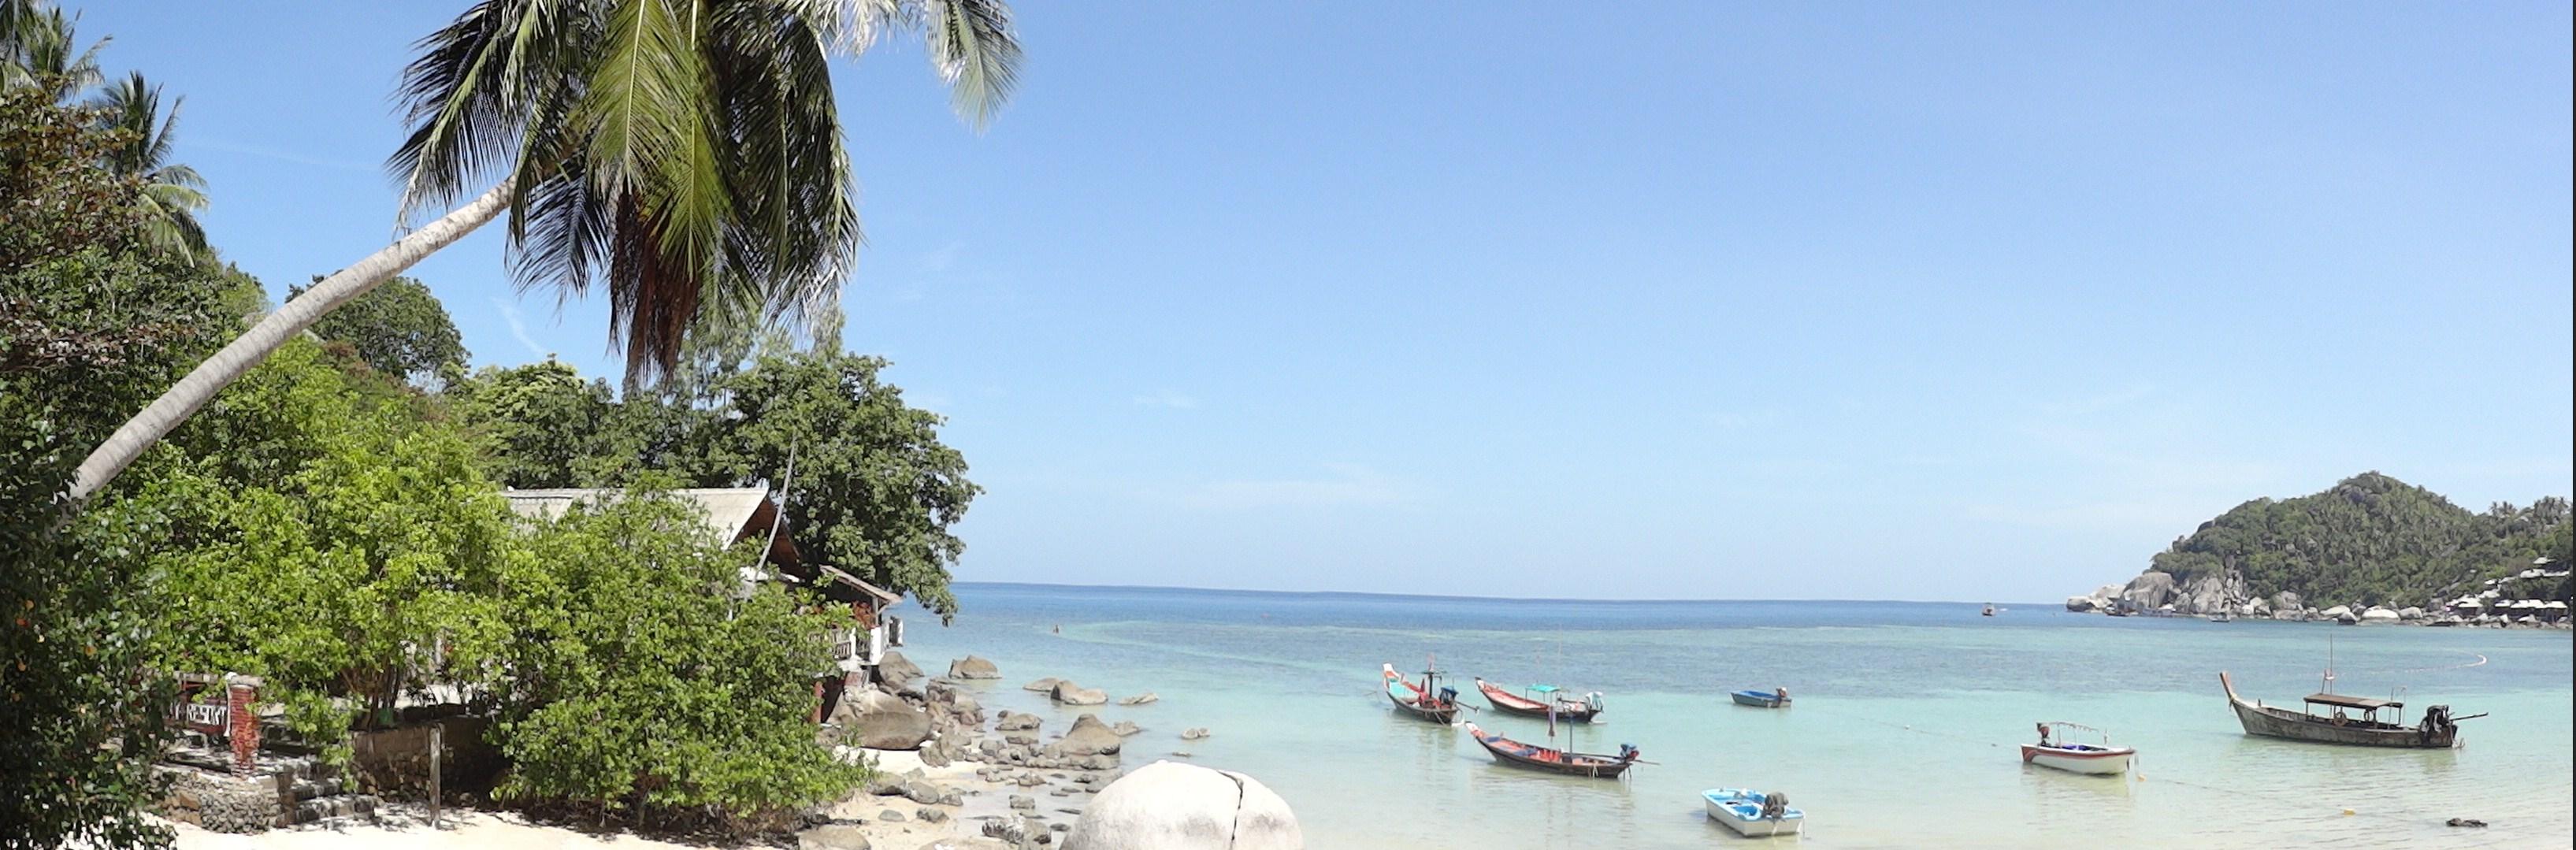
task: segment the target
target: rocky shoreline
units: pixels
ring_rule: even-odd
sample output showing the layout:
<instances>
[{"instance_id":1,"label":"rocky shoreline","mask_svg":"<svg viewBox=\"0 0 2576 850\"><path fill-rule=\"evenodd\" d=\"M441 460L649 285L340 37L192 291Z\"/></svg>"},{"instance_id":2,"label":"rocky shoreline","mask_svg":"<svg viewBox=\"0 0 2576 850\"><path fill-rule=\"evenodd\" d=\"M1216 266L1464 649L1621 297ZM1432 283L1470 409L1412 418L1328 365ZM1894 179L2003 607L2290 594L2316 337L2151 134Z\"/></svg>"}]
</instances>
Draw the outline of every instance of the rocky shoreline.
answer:
<instances>
[{"instance_id":1,"label":"rocky shoreline","mask_svg":"<svg viewBox=\"0 0 2576 850\"><path fill-rule=\"evenodd\" d=\"M2508 599L2496 591L2488 590L2482 605L2454 607L2436 598L2421 606L2350 602L2318 608L2296 593L2284 591L2266 597L2255 595L2237 573L2202 574L2183 584L2167 573L2150 569L2125 585L2105 585L2090 593L2067 597L2065 607L2068 612L2105 614L2110 616L2219 617L2347 624L2395 624L2446 627L2539 628L2570 629L2569 610L2564 600Z\"/></svg>"},{"instance_id":2,"label":"rocky shoreline","mask_svg":"<svg viewBox=\"0 0 2576 850\"><path fill-rule=\"evenodd\" d=\"M1123 820L1148 815L1160 823L1177 823L1203 818L1239 831L1261 823L1295 847L1296 823L1286 804L1248 776L1162 760L1131 770L1125 766L1146 730L1133 718L1104 721L1097 712L1082 712L1059 733L1047 734L1047 717L1001 709L988 718L978 692L989 692L1002 675L991 661L972 655L951 662L947 674L913 685L925 673L898 652L889 650L874 682L846 693L817 736L842 759L875 767L877 778L849 798L811 813L797 838L798 850L867 850L871 848L978 850L1136 847ZM1021 686L1059 708L1108 707L1112 701L1107 693L1051 676ZM1220 782L1237 805L1221 812L1174 811L1169 800L1194 783ZM1142 710L1160 701L1151 691L1115 699L1118 710ZM1181 744L1210 736L1204 727L1190 727L1176 735ZM1238 833L1236 846L1264 846ZM1190 759L1187 749L1173 749L1168 758Z\"/></svg>"}]
</instances>

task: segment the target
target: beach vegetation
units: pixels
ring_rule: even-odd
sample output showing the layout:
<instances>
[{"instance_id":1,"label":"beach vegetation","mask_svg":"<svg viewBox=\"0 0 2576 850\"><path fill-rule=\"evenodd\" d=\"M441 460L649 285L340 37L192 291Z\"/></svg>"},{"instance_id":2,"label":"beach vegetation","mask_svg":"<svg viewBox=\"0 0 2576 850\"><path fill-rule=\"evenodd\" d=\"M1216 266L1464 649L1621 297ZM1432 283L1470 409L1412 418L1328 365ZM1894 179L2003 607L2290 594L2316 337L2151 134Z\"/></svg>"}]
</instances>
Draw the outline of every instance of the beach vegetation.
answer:
<instances>
[{"instance_id":1,"label":"beach vegetation","mask_svg":"<svg viewBox=\"0 0 2576 850\"><path fill-rule=\"evenodd\" d=\"M2226 569L2238 572L2257 597L2291 591L2314 604L2421 605L2530 568L2535 558L2546 557L2561 565L2570 561L2569 504L2563 497L2544 497L2523 508L2501 502L2482 512L2471 512L2424 488L2373 471L2345 479L2323 492L2282 500L2251 500L2205 523L2152 558L2152 568L2172 574L2179 585Z\"/></svg>"}]
</instances>

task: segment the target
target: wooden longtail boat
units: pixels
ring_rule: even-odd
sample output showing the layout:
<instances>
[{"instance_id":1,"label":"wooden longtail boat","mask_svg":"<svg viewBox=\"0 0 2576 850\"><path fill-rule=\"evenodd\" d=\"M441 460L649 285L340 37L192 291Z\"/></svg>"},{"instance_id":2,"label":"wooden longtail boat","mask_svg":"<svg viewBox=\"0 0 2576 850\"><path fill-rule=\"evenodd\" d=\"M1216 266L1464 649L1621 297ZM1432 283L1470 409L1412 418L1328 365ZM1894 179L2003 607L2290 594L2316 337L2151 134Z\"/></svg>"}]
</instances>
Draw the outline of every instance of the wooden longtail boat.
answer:
<instances>
[{"instance_id":1,"label":"wooden longtail boat","mask_svg":"<svg viewBox=\"0 0 2576 850\"><path fill-rule=\"evenodd\" d=\"M2111 746L2107 734L2100 730L2078 724L2061 722L2043 722L2038 724L2040 743L2020 745L2021 758L2025 763L2083 774L2114 774L2127 772L2135 755L2135 748ZM2068 741L2069 734L2075 732L2089 733L2098 737L2098 745Z\"/></svg>"},{"instance_id":2,"label":"wooden longtail boat","mask_svg":"<svg viewBox=\"0 0 2576 850\"><path fill-rule=\"evenodd\" d=\"M1418 685L1407 681L1388 663L1381 669L1387 696L1401 713L1424 720L1445 725L1453 723L1459 709L1454 688L1440 688L1437 684L1439 674L1437 670L1425 669L1422 683Z\"/></svg>"},{"instance_id":3,"label":"wooden longtail boat","mask_svg":"<svg viewBox=\"0 0 2576 850\"><path fill-rule=\"evenodd\" d=\"M2403 725L2403 702L2322 692L2307 696L2303 701L2308 710L2297 711L2246 700L2236 695L2229 675L2222 670L2219 680L2246 734L2312 742L2378 747L2441 749L2459 745L2456 721L2484 717L2484 713L2453 718L2445 705L2430 706L2416 725ZM2384 722L2376 715L2379 710L2397 710L2396 722ZM2330 717L2309 713L2318 705L2332 710ZM2346 716L2348 709L2362 712L2360 719Z\"/></svg>"},{"instance_id":4,"label":"wooden longtail boat","mask_svg":"<svg viewBox=\"0 0 2576 850\"><path fill-rule=\"evenodd\" d=\"M1476 687L1490 705L1499 711L1512 714L1540 718L1548 717L1552 707L1556 719L1563 722L1590 723L1603 709L1600 693L1595 692L1578 701L1561 696L1558 688L1551 685L1530 685L1529 690L1540 698L1522 697L1480 678L1475 678Z\"/></svg>"},{"instance_id":5,"label":"wooden longtail boat","mask_svg":"<svg viewBox=\"0 0 2576 850\"><path fill-rule=\"evenodd\" d=\"M1485 732L1471 722L1466 725L1467 730L1499 763L1548 771L1567 775L1609 779L1616 779L1638 762L1639 752L1632 746L1623 744L1619 755L1576 753L1519 742L1500 735Z\"/></svg>"},{"instance_id":6,"label":"wooden longtail boat","mask_svg":"<svg viewBox=\"0 0 2576 850\"><path fill-rule=\"evenodd\" d=\"M1735 704L1739 705L1762 708L1781 708L1789 706L1792 701L1783 688L1768 692L1748 689L1731 692L1730 697Z\"/></svg>"}]
</instances>

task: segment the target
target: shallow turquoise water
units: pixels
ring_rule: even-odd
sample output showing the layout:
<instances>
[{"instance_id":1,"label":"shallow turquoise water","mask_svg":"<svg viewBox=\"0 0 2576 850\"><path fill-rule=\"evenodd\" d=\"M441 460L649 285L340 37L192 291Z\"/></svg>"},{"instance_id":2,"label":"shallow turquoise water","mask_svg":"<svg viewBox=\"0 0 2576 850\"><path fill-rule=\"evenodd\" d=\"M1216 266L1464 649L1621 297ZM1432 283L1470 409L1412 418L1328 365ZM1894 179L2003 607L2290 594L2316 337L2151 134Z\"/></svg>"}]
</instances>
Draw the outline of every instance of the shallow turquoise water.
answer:
<instances>
[{"instance_id":1,"label":"shallow turquoise water","mask_svg":"<svg viewBox=\"0 0 2576 850\"><path fill-rule=\"evenodd\" d=\"M1150 730L1129 741L1129 765L1185 749L1195 762L1249 772L1292 803L1313 847L1702 847L1746 842L1701 816L1698 789L1734 785L1782 791L1809 814L1805 837L1755 840L1832 847L2285 847L2569 847L2575 772L2570 633L2093 617L2022 605L1986 619L1970 604L1844 602L1575 602L965 584L956 626L912 628L905 652L932 671L970 651L996 660L1006 677L983 694L988 706L1052 714L1051 731L1077 715L1016 687L1021 681L1057 675L1122 696L1153 689L1156 705L1096 708L1106 720L1131 719ZM1579 749L1604 752L1632 742L1652 761L1621 782L1561 778L1498 766L1461 731L1395 716L1376 685L1381 662L1415 671L1433 653L1444 670L1516 685L1538 680L1608 694L1607 723L1572 731ZM2465 722L2463 749L2427 752L2338 748L2244 737L2219 692L2216 671L2232 670L2242 695L2282 704L2316 689L2331 640L2340 691L2404 699L2412 710L2438 703L2493 716ZM2131 778L2087 777L2022 766L2013 749L2040 719L2100 726L2141 754ZM1798 704L1777 712L1733 706L1726 691L1787 686ZM1474 720L1523 740L1546 740L1543 722L1483 713ZM2483 818L2487 830L2445 828L2449 817ZM1179 742L1186 726L1211 727L1214 738Z\"/></svg>"}]
</instances>

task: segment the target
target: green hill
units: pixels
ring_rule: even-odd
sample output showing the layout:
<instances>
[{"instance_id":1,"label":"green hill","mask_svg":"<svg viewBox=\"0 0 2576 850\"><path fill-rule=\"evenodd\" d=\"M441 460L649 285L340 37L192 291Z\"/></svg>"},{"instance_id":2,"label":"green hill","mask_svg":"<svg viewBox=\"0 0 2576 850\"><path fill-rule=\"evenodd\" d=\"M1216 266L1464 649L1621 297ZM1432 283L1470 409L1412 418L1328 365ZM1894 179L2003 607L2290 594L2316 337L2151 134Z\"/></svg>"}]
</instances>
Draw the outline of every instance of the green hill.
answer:
<instances>
[{"instance_id":1,"label":"green hill","mask_svg":"<svg viewBox=\"0 0 2576 850\"><path fill-rule=\"evenodd\" d=\"M2481 514L2471 512L2430 491L2373 471L2343 480L2323 492L2278 501L2267 498L2247 502L2206 523L2152 558L2152 569L2171 573L2178 584L2188 586L2195 577L2236 570L2256 597L2290 590L2317 606L2345 603L2416 605L2480 587L2484 581L2530 568L2535 558L2547 556L2558 569L2572 561L2568 500L2545 496L2524 509L2499 502ZM2531 595L2566 599L2569 588L2563 579L2552 588L2520 588Z\"/></svg>"}]
</instances>

